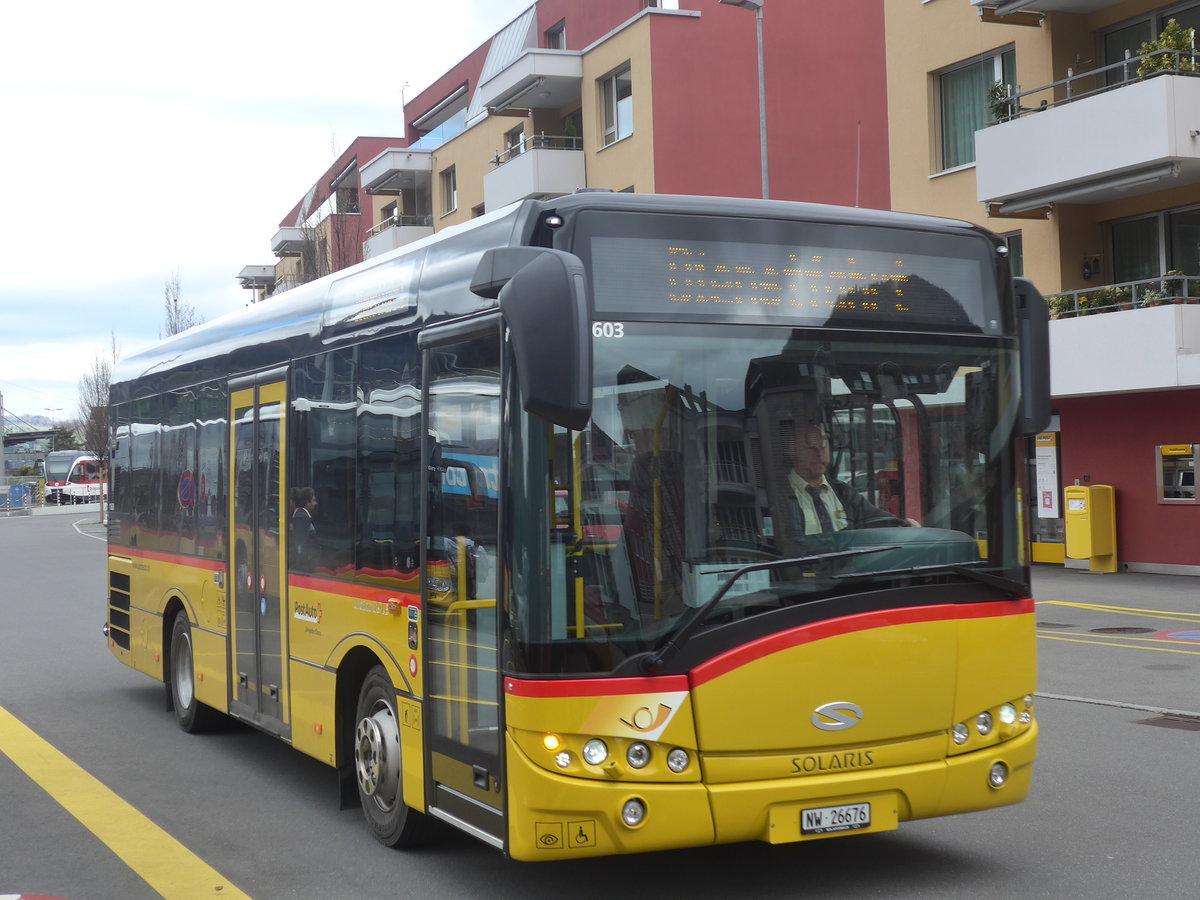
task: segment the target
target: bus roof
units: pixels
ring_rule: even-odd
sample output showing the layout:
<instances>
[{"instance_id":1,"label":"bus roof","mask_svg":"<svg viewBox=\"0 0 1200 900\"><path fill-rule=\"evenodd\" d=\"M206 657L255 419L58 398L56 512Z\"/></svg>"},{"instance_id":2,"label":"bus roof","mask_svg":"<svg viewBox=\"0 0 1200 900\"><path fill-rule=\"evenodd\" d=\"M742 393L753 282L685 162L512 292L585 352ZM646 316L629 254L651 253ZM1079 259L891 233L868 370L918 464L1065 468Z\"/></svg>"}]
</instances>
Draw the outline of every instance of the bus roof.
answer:
<instances>
[{"instance_id":1,"label":"bus roof","mask_svg":"<svg viewBox=\"0 0 1200 900\"><path fill-rule=\"evenodd\" d=\"M483 252L494 247L546 243L533 233L544 216L556 212L568 215L587 209L798 221L837 225L856 225L984 236L988 232L967 222L902 213L793 202L735 198L586 191L554 199L523 201L290 290L267 302L251 305L168 338L115 364L113 378L113 402L267 369L368 334L381 334L484 310L497 303L470 293L470 279Z\"/></svg>"}]
</instances>

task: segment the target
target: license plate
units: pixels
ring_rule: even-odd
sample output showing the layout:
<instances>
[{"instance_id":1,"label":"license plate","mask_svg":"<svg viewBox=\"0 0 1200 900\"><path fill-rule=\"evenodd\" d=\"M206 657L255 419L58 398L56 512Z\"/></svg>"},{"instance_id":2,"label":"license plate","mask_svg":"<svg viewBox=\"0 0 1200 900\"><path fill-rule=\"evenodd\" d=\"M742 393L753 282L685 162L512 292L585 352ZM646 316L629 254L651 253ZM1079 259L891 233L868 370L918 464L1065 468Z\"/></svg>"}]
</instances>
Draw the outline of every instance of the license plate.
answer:
<instances>
[{"instance_id":1,"label":"license plate","mask_svg":"<svg viewBox=\"0 0 1200 900\"><path fill-rule=\"evenodd\" d=\"M857 830L869 827L871 823L871 803L856 803L843 805L805 809L801 810L801 835L814 835Z\"/></svg>"}]
</instances>

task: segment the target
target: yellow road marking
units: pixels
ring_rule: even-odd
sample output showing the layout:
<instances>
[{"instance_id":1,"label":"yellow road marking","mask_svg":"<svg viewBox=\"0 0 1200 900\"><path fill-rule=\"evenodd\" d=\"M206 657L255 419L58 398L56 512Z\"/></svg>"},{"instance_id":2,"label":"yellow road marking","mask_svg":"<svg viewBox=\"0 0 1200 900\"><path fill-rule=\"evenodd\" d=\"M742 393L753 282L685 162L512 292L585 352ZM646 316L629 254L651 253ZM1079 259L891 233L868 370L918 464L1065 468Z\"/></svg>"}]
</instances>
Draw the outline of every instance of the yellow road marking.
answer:
<instances>
[{"instance_id":1,"label":"yellow road marking","mask_svg":"<svg viewBox=\"0 0 1200 900\"><path fill-rule=\"evenodd\" d=\"M1059 634L1053 634L1038 632L1038 637L1045 639L1098 645L1130 649L1148 650L1157 652L1178 653L1188 655L1200 655L1200 650L1187 650L1164 647L1151 647L1080 638L1067 637Z\"/></svg>"},{"instance_id":2,"label":"yellow road marking","mask_svg":"<svg viewBox=\"0 0 1200 900\"><path fill-rule=\"evenodd\" d=\"M1192 613L1176 611L1150 610L1095 604L1081 603L1062 601L1041 601L1037 605L1052 605L1101 612L1108 612L1125 615L1132 615L1190 623L1200 622L1200 613Z\"/></svg>"},{"instance_id":3,"label":"yellow road marking","mask_svg":"<svg viewBox=\"0 0 1200 900\"><path fill-rule=\"evenodd\" d=\"M213 897L250 899L247 895L133 807L22 723L4 708L0 706L0 751L100 840L152 888L167 900Z\"/></svg>"},{"instance_id":4,"label":"yellow road marking","mask_svg":"<svg viewBox=\"0 0 1200 900\"><path fill-rule=\"evenodd\" d=\"M1184 643L1195 643L1151 636L1140 636L1120 634L1107 634L1103 636L1115 641L1126 641L1160 643L1170 645ZM1054 631L1037 631L1039 636L1048 637L1061 636L1089 640L1095 640L1093 634L1056 630Z\"/></svg>"}]
</instances>

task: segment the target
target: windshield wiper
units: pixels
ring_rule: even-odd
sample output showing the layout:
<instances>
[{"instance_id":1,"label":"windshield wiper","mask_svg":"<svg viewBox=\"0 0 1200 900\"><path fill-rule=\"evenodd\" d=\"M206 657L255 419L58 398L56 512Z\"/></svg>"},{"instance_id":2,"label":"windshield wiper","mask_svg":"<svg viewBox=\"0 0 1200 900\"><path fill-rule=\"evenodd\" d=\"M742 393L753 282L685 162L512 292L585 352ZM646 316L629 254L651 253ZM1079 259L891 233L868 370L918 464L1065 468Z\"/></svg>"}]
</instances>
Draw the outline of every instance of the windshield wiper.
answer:
<instances>
[{"instance_id":1,"label":"windshield wiper","mask_svg":"<svg viewBox=\"0 0 1200 900\"><path fill-rule=\"evenodd\" d=\"M709 574L734 573L714 593L711 597L698 607L695 611L679 628L663 647L640 658L640 666L649 675L659 671L676 655L686 639L718 604L739 577L750 572L771 570L820 561L853 557L898 549L901 545L882 545L873 547L823 553L800 557L775 560L713 571Z\"/></svg>"},{"instance_id":2,"label":"windshield wiper","mask_svg":"<svg viewBox=\"0 0 1200 900\"><path fill-rule=\"evenodd\" d=\"M943 563L883 570L876 570L838 574L830 577L834 579L843 579L898 575L915 575L928 574L940 571L951 572L981 583L1013 593L1028 593L1029 587L1023 583L1015 580L985 572L977 571L976 567L988 564L985 560L966 563Z\"/></svg>"}]
</instances>

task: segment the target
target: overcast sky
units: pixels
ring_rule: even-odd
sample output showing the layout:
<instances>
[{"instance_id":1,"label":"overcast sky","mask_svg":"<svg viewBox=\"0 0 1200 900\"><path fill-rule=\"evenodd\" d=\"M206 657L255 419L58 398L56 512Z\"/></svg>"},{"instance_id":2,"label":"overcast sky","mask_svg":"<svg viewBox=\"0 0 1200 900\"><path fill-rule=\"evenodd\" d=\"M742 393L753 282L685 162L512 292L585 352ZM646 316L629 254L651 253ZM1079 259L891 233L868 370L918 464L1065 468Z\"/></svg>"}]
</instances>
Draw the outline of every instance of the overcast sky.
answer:
<instances>
[{"instance_id":1,"label":"overcast sky","mask_svg":"<svg viewBox=\"0 0 1200 900\"><path fill-rule=\"evenodd\" d=\"M63 420L77 416L79 379L114 336L123 354L156 340L163 325L163 285L178 269L184 299L208 320L245 305L250 294L234 278L245 265L274 263L269 243L281 219L355 137L401 135L401 94L411 98L531 4L532 0L361 0L345 5L299 0L284 4L223 0L194 4L117 0L111 3L60 0L52 3L5 3L2 19L6 43L0 57L0 168L5 184L0 212L0 385L6 417L44 415Z\"/></svg>"}]
</instances>

